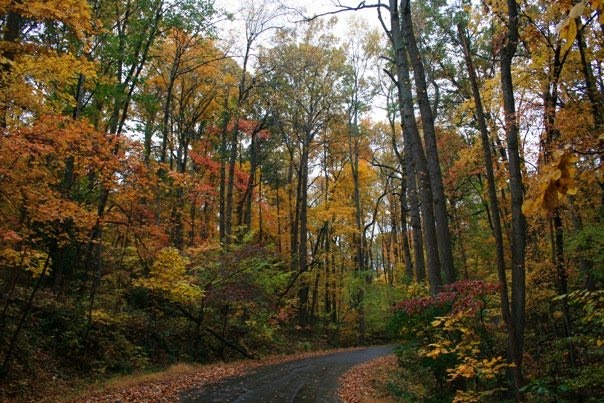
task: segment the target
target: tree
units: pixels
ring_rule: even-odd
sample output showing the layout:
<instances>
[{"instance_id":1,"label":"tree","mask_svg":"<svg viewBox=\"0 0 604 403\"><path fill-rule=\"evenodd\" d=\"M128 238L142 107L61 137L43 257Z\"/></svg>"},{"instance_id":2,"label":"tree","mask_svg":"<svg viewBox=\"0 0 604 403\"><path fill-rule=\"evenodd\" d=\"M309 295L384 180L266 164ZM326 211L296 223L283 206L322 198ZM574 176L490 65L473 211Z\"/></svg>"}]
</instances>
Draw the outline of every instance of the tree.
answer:
<instances>
[{"instance_id":1,"label":"tree","mask_svg":"<svg viewBox=\"0 0 604 403\"><path fill-rule=\"evenodd\" d=\"M442 182L442 177L438 152L434 116L428 96L427 80L425 76L424 67L414 32L411 11L411 0L401 2L400 8L402 16L401 26L406 51L412 64L418 104L422 121L422 127L427 166L430 177L430 182L433 198L435 224L440 260L446 283L451 283L456 280L456 276L452 251L446 204L446 199Z\"/></svg>"},{"instance_id":2,"label":"tree","mask_svg":"<svg viewBox=\"0 0 604 403\"><path fill-rule=\"evenodd\" d=\"M162 125L162 141L160 147L159 163L164 165L160 170L160 176L166 179L166 166L181 175L187 172L190 147L195 140L199 140L207 134L206 129L212 123L212 117L220 108L219 90L229 78L223 53L215 46L213 41L202 37L203 33L189 33L173 29L162 44L157 57L162 62L154 65L159 74L152 78L160 90L164 99ZM179 181L175 180L175 201L171 211L172 239L175 246L181 250L184 245L184 228L185 186L178 185ZM166 59L171 60L167 72L164 63Z\"/></svg>"},{"instance_id":3,"label":"tree","mask_svg":"<svg viewBox=\"0 0 604 403\"><path fill-rule=\"evenodd\" d=\"M390 26L389 36L394 49L396 68L396 82L398 86L399 107L401 108L401 115L405 145L405 153L413 157L413 170L407 171L407 175L416 175L421 202L421 207L423 218L422 222L428 267L428 278L432 294L437 293L442 283L440 262L436 232L433 205L433 198L429 173L427 166L426 158L415 119L409 69L409 63L407 58L398 5L395 0L391 0L389 4Z\"/></svg>"},{"instance_id":4,"label":"tree","mask_svg":"<svg viewBox=\"0 0 604 403\"><path fill-rule=\"evenodd\" d=\"M228 141L228 174L226 186L221 180L221 213L220 224L221 242L227 244L231 243L234 199L233 192L235 166L237 159L239 120L242 115L243 109L256 86L258 78L249 74L256 42L266 33L277 28L277 20L285 14L285 10L280 6L274 7L266 0L262 0L258 2L251 1L237 13L242 15L245 31L244 46L242 53L241 68L233 106L228 112L231 118L235 122ZM226 154L222 157L227 159Z\"/></svg>"},{"instance_id":5,"label":"tree","mask_svg":"<svg viewBox=\"0 0 604 403\"><path fill-rule=\"evenodd\" d=\"M522 170L518 143L519 139L519 133L515 105L512 74L512 61L517 49L519 38L519 19L517 2L513 0L507 0L506 35L501 53L501 81L507 145L507 153L509 160L510 187L512 218L512 243L511 247L512 257L512 282L510 316L510 354L515 365L513 369L516 396L520 399L520 389L523 385L522 372L522 360L524 344L526 288L525 283L526 220L522 211L523 197Z\"/></svg>"},{"instance_id":6,"label":"tree","mask_svg":"<svg viewBox=\"0 0 604 403\"><path fill-rule=\"evenodd\" d=\"M290 264L297 277L306 272L309 268L308 255L308 199L309 173L311 156L316 146L315 141L318 135L324 131L337 112L341 104L340 74L344 65L344 55L342 50L329 45L335 41L332 36L324 32L325 26L318 22L313 22L299 37L296 31L281 32L276 47L269 50L262 56L261 63L262 72L267 76L267 85L271 90L270 96L273 100L271 107L286 142L291 157L297 159L297 163L292 160L290 166L295 168L297 182L294 202L291 212L293 218L290 235ZM299 288L299 323L306 326L308 317L308 284L301 284Z\"/></svg>"},{"instance_id":7,"label":"tree","mask_svg":"<svg viewBox=\"0 0 604 403\"><path fill-rule=\"evenodd\" d=\"M36 116L51 112L60 113L62 109L76 104L76 100L71 97L69 90L77 81L77 74L95 74L94 65L84 58L82 42L93 31L90 7L85 1L70 0L68 1L32 1L25 4L20 1L6 1L0 6L2 41L0 49L3 60L0 66L0 126L4 128L16 126L31 115ZM47 95L43 97L35 91L42 91Z\"/></svg>"},{"instance_id":8,"label":"tree","mask_svg":"<svg viewBox=\"0 0 604 403\"><path fill-rule=\"evenodd\" d=\"M504 243L500 217L500 213L491 153L489 135L485 116L470 47L464 25L458 23L458 30L460 41L464 54L475 106L475 113L480 132L483 152L486 169L490 212L492 225L496 244L496 260L500 289L502 316L508 329L509 347L510 358L519 366L516 349L519 348L516 332L516 326L521 324L513 322L511 313L506 274L506 267L504 253ZM517 394L522 381L519 367L514 373ZM517 283L512 286L518 287Z\"/></svg>"},{"instance_id":9,"label":"tree","mask_svg":"<svg viewBox=\"0 0 604 403\"><path fill-rule=\"evenodd\" d=\"M355 211L355 224L357 232L355 237L356 251L356 263L358 274L364 281L369 282L370 277L366 273L368 262L367 257L368 253L364 219L366 212L362 210L359 177L359 159L363 133L360 127L360 121L363 115L367 110L371 95L367 79L369 65L368 48L373 45L371 41L376 39L370 36L366 28L355 22L347 36L352 37L347 54L349 70L344 80L344 88L346 99L346 109L348 129L348 139L350 166L353 182L353 199ZM365 334L364 291L362 285L358 291L357 300L359 315L359 323L360 343L365 344Z\"/></svg>"}]
</instances>

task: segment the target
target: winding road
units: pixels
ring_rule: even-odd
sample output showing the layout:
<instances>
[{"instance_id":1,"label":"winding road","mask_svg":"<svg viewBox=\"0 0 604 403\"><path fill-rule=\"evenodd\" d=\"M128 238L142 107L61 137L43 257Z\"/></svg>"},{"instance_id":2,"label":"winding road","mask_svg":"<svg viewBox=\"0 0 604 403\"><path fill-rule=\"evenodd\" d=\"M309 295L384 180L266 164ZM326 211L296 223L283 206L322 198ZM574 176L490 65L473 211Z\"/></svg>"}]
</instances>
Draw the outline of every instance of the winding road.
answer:
<instances>
[{"instance_id":1,"label":"winding road","mask_svg":"<svg viewBox=\"0 0 604 403\"><path fill-rule=\"evenodd\" d=\"M333 353L328 355L309 358L259 368L243 376L227 379L217 384L210 385L200 389L192 389L180 395L181 402L202 402L206 403L215 402L252 402L256 403L291 402L339 402L336 394L339 377L356 365L393 352L393 346L379 346L356 350Z\"/></svg>"}]
</instances>

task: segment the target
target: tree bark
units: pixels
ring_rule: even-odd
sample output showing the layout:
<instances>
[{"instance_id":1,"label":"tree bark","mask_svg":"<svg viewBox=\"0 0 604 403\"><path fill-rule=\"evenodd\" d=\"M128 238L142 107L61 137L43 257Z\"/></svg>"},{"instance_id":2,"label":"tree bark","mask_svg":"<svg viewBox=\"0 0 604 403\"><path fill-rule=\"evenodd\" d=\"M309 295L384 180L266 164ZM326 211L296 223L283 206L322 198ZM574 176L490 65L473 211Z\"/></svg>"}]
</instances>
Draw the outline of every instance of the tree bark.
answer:
<instances>
[{"instance_id":1,"label":"tree bark","mask_svg":"<svg viewBox=\"0 0 604 403\"><path fill-rule=\"evenodd\" d=\"M469 44L463 26L459 23L458 28L459 37L463 48L468 73L470 80L475 106L475 114L479 126L486 169L489 201L489 207L496 248L496 261L500 290L502 316L508 332L509 359L517 365L521 365L518 361L522 354L522 350L518 351L519 345L516 328L519 324L515 322L513 311L510 305L505 267L503 234L497 195L496 184L493 169L493 163L488 130L480 93ZM519 388L522 383L521 366L513 370L516 384L515 393L519 397ZM513 283L513 287L518 285Z\"/></svg>"},{"instance_id":2,"label":"tree bark","mask_svg":"<svg viewBox=\"0 0 604 403\"><path fill-rule=\"evenodd\" d=\"M432 192L436 232L440 261L446 284L455 282L456 276L453 258L445 195L439 158L433 112L429 100L424 68L413 29L410 0L401 0L402 22L401 26L406 50L412 63L417 99L421 118L426 158Z\"/></svg>"},{"instance_id":3,"label":"tree bark","mask_svg":"<svg viewBox=\"0 0 604 403\"><path fill-rule=\"evenodd\" d=\"M577 30L577 35L576 39L581 61L581 69L585 80L586 90L592 111L592 115L596 129L601 129L604 125L604 95L598 90L592 67L590 63L587 59L586 51L586 47L583 28L581 30L582 23L580 18L576 18Z\"/></svg>"},{"instance_id":4,"label":"tree bark","mask_svg":"<svg viewBox=\"0 0 604 403\"><path fill-rule=\"evenodd\" d=\"M308 238L308 207L307 203L308 195L308 170L310 146L312 135L308 134L302 142L302 152L300 160L299 172L300 172L297 199L296 203L299 208L299 212L298 251L297 255L298 263L298 273L301 274L307 271L308 254L307 244ZM308 324L308 303L310 286L307 281L302 279L298 290L299 306L298 317L299 325L303 327Z\"/></svg>"},{"instance_id":5,"label":"tree bark","mask_svg":"<svg viewBox=\"0 0 604 403\"><path fill-rule=\"evenodd\" d=\"M226 171L227 149L227 143L228 125L230 118L229 114L226 110L226 104L223 119L223 125L220 139L220 153L219 194L219 239L222 244L226 244L226 220L225 216L226 210Z\"/></svg>"},{"instance_id":6,"label":"tree bark","mask_svg":"<svg viewBox=\"0 0 604 403\"><path fill-rule=\"evenodd\" d=\"M423 216L423 231L427 257L428 275L431 293L435 295L439 292L442 284L438 243L436 234L432 192L426 158L415 119L408 61L404 45L400 22L397 0L390 0L391 40L394 48L397 71L398 94L401 111L405 144L405 153L413 157L413 169L407 172L407 176L416 174L419 185L419 192L421 200L421 209Z\"/></svg>"},{"instance_id":7,"label":"tree bark","mask_svg":"<svg viewBox=\"0 0 604 403\"><path fill-rule=\"evenodd\" d=\"M509 160L509 181L511 199L512 225L511 253L512 257L511 322L514 326L513 332L510 336L510 352L515 365L512 369L514 377L514 387L517 400L524 399L519 389L523 386L522 359L524 347L525 309L526 292L525 275L526 221L522 212L523 196L522 171L519 147L519 131L515 107L514 92L512 74L512 61L517 49L519 38L518 26L519 22L518 8L516 0L507 0L507 32L501 55L501 80L508 156Z\"/></svg>"},{"instance_id":8,"label":"tree bark","mask_svg":"<svg viewBox=\"0 0 604 403\"><path fill-rule=\"evenodd\" d=\"M396 141L393 134L392 141L393 149L405 174L402 180L402 192L406 194L400 198L403 204L403 198L409 201L409 219L412 232L412 240L414 256L414 266L415 280L418 282L425 282L425 276L424 242L422 232L422 225L419 206L419 202L417 194L417 185L414 173L413 163L411 158L408 154L400 155ZM406 206L401 206L401 209L406 208Z\"/></svg>"},{"instance_id":9,"label":"tree bark","mask_svg":"<svg viewBox=\"0 0 604 403\"><path fill-rule=\"evenodd\" d=\"M32 308L35 296L40 287L49 266L50 260L50 255L47 255L42 270L24 308L19 322L8 345L8 348L5 354L2 366L0 369L0 377L4 377L8 374L16 343L23 326Z\"/></svg>"},{"instance_id":10,"label":"tree bark","mask_svg":"<svg viewBox=\"0 0 604 403\"><path fill-rule=\"evenodd\" d=\"M400 207L401 215L400 219L401 225L401 240L402 244L403 256L405 267L405 271L407 276L409 280L413 279L414 267L411 255L408 232L407 215L406 211L407 205L406 186L405 186L404 178L401 182Z\"/></svg>"},{"instance_id":11,"label":"tree bark","mask_svg":"<svg viewBox=\"0 0 604 403\"><path fill-rule=\"evenodd\" d=\"M0 128L4 129L7 128L8 123L9 105L11 100L3 98L6 96L5 89L9 86L8 82L11 70L12 70L12 63L17 56L15 48L21 35L21 28L23 21L23 17L19 14L15 12L9 12L6 18L3 34L3 41L8 44L7 49L1 53L5 61L5 62L0 63L0 93L2 97L0 100Z\"/></svg>"},{"instance_id":12,"label":"tree bark","mask_svg":"<svg viewBox=\"0 0 604 403\"><path fill-rule=\"evenodd\" d=\"M237 158L238 138L239 113L235 110L235 115L233 119L233 127L230 135L228 156L229 154L228 163L228 171L226 187L225 215L224 238L224 243L227 245L231 243L232 239L233 197L235 166Z\"/></svg>"}]
</instances>

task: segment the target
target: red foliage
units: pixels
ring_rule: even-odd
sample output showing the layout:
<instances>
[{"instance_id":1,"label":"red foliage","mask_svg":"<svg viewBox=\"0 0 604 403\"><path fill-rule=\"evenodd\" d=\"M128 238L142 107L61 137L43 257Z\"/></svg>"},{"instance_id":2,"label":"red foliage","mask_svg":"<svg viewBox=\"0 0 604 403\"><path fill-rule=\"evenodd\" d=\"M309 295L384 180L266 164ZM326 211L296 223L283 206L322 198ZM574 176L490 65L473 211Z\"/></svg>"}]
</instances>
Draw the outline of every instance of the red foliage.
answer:
<instances>
[{"instance_id":1,"label":"red foliage","mask_svg":"<svg viewBox=\"0 0 604 403\"><path fill-rule=\"evenodd\" d=\"M463 280L444 286L445 290L457 294L452 309L453 312L463 311L476 312L484 306L484 296L496 294L499 290L499 284L490 283L480 280Z\"/></svg>"},{"instance_id":2,"label":"red foliage","mask_svg":"<svg viewBox=\"0 0 604 403\"><path fill-rule=\"evenodd\" d=\"M494 294L499 290L499 284L490 283L480 280L463 280L451 284L445 285L442 292L434 296L415 298L403 301L395 305L394 310L401 310L410 315L417 315L427 309L446 306L445 305L452 304L452 311L470 311L474 312L484 306L483 297L487 295Z\"/></svg>"},{"instance_id":3,"label":"red foliage","mask_svg":"<svg viewBox=\"0 0 604 403\"><path fill-rule=\"evenodd\" d=\"M270 137L270 131L261 128L261 122L256 120L244 119L239 119L237 122L237 129L241 132L249 136L257 135L258 138L264 140ZM227 131L232 131L235 126L235 122L231 121L227 126Z\"/></svg>"},{"instance_id":4,"label":"red foliage","mask_svg":"<svg viewBox=\"0 0 604 403\"><path fill-rule=\"evenodd\" d=\"M271 135L270 131L266 130L262 130L258 132L258 138L261 140L265 140L269 139Z\"/></svg>"},{"instance_id":5,"label":"red foliage","mask_svg":"<svg viewBox=\"0 0 604 403\"><path fill-rule=\"evenodd\" d=\"M416 315L429 308L440 306L453 302L456 297L456 293L450 292L442 292L434 296L413 298L413 299L403 301L395 305L394 309L403 311L409 315Z\"/></svg>"},{"instance_id":6,"label":"red foliage","mask_svg":"<svg viewBox=\"0 0 604 403\"><path fill-rule=\"evenodd\" d=\"M211 156L201 154L195 150L190 151L190 156L195 165L206 168L213 173L218 173L220 166L219 162L212 159Z\"/></svg>"}]
</instances>

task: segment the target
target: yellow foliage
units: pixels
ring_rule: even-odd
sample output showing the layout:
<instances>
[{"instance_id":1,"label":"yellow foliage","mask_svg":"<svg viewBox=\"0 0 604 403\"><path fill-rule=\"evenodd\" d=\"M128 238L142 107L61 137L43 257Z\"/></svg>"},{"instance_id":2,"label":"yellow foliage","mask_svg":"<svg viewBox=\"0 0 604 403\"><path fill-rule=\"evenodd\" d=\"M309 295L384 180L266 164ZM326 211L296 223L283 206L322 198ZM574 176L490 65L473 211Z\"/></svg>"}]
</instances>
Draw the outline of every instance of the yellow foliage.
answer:
<instances>
[{"instance_id":1,"label":"yellow foliage","mask_svg":"<svg viewBox=\"0 0 604 403\"><path fill-rule=\"evenodd\" d=\"M40 251L34 250L29 255L25 265L26 270L30 272L35 280L40 277L46 269L46 274L50 270L48 266L51 263L47 261L49 258L47 253Z\"/></svg>"},{"instance_id":2,"label":"yellow foliage","mask_svg":"<svg viewBox=\"0 0 604 403\"><path fill-rule=\"evenodd\" d=\"M448 370L450 378L454 379L458 377L468 378L472 378L476 376L476 366L474 360L468 359L464 363L460 364L453 369Z\"/></svg>"},{"instance_id":3,"label":"yellow foliage","mask_svg":"<svg viewBox=\"0 0 604 403\"><path fill-rule=\"evenodd\" d=\"M9 126L22 124L25 119L51 113L64 113L65 106L75 104L72 86L76 84L80 73L89 79L96 77L95 63L78 56L81 52L81 44L59 51L39 42L35 35L24 35L17 41L0 41L0 60L11 67L4 70L0 78L3 90L0 96L0 106L9 110L8 116ZM26 21L62 23L82 41L93 31L90 7L85 0L48 0L8 1L0 1L0 12L4 15L11 13L20 14ZM13 57L7 58L9 49Z\"/></svg>"},{"instance_id":4,"label":"yellow foliage","mask_svg":"<svg viewBox=\"0 0 604 403\"><path fill-rule=\"evenodd\" d=\"M46 267L47 274L50 270L47 264L48 254L42 251L35 250L18 251L8 247L0 250L0 263L2 266L19 268L29 271L34 279L38 279Z\"/></svg>"},{"instance_id":5,"label":"yellow foliage","mask_svg":"<svg viewBox=\"0 0 604 403\"><path fill-rule=\"evenodd\" d=\"M442 317L438 317L437 319L432 322L431 321L431 326L434 327L438 327L442 324L445 319Z\"/></svg>"},{"instance_id":6,"label":"yellow foliage","mask_svg":"<svg viewBox=\"0 0 604 403\"><path fill-rule=\"evenodd\" d=\"M604 24L604 1L600 0L589 0L591 1L582 0L572 6L567 16L563 20L559 22L554 31L559 34L561 38L566 41L564 48L564 50L568 50L570 48L576 37L578 30L576 19L587 13L598 12L598 21L600 24Z\"/></svg>"},{"instance_id":7,"label":"yellow foliage","mask_svg":"<svg viewBox=\"0 0 604 403\"><path fill-rule=\"evenodd\" d=\"M193 279L186 274L186 267L188 263L188 259L182 256L176 248L168 247L160 251L150 271L149 277L144 279L138 280L135 284L153 291L161 293L176 301L183 302L191 302L201 297L204 293L197 285L193 284Z\"/></svg>"},{"instance_id":8,"label":"yellow foliage","mask_svg":"<svg viewBox=\"0 0 604 403\"><path fill-rule=\"evenodd\" d=\"M63 22L73 30L79 38L83 38L92 28L91 21L92 21L89 3L83 0L28 0L24 2L18 1L2 0L0 3L0 11L3 15L9 12L15 12L29 19L40 21L50 21L54 20Z\"/></svg>"},{"instance_id":9,"label":"yellow foliage","mask_svg":"<svg viewBox=\"0 0 604 403\"><path fill-rule=\"evenodd\" d=\"M574 179L575 173L575 169L574 165L577 159L567 151L563 151L557 151L553 153L554 161L544 166L539 176L536 184L531 187L529 194L523 205L523 213L528 216L539 214L550 215L556 207L560 204L560 200L566 195L575 195L577 192Z\"/></svg>"},{"instance_id":10,"label":"yellow foliage","mask_svg":"<svg viewBox=\"0 0 604 403\"><path fill-rule=\"evenodd\" d=\"M425 350L423 355L427 356L431 358L435 358L443 354L446 354L455 350L455 348L451 349L451 342L448 340L442 340L438 343L434 343L427 345L431 350Z\"/></svg>"},{"instance_id":11,"label":"yellow foliage","mask_svg":"<svg viewBox=\"0 0 604 403\"><path fill-rule=\"evenodd\" d=\"M19 265L19 263L22 259L22 254L15 250L11 248L5 248L0 251L0 261L3 265L15 267Z\"/></svg>"},{"instance_id":12,"label":"yellow foliage","mask_svg":"<svg viewBox=\"0 0 604 403\"><path fill-rule=\"evenodd\" d=\"M14 62L10 78L7 82L8 86L3 95L7 99L12 99L18 107L39 114L43 114L51 112L59 112L67 105L75 105L76 101L71 91L71 87L77 83L79 73L89 78L96 78L95 63L76 56L72 54L54 55L23 55ZM52 98L47 96L52 93Z\"/></svg>"},{"instance_id":13,"label":"yellow foliage","mask_svg":"<svg viewBox=\"0 0 604 403\"><path fill-rule=\"evenodd\" d=\"M448 380L453 381L460 379L473 379L488 380L493 379L511 366L502 356L483 357L480 347L480 335L476 332L475 328L466 322L472 318L471 311L464 311L460 310L443 317L438 317L430 324L436 332L432 337L437 340L419 353L422 355L435 359L444 354L454 354L457 360L456 365L447 369ZM459 392L456 396L456 401L462 402L471 401L483 401L479 397L488 395L495 390L489 390L478 392ZM461 338L455 342L450 339L450 335L458 334L462 334Z\"/></svg>"},{"instance_id":14,"label":"yellow foliage","mask_svg":"<svg viewBox=\"0 0 604 403\"><path fill-rule=\"evenodd\" d=\"M111 316L111 315L107 313L107 312L101 309L93 309L91 313L92 320L96 323L100 323L106 325L114 323L114 321Z\"/></svg>"},{"instance_id":15,"label":"yellow foliage","mask_svg":"<svg viewBox=\"0 0 604 403\"><path fill-rule=\"evenodd\" d=\"M451 401L454 403L470 403L479 402L481 401L480 394L480 393L472 391L465 391L457 390L454 399Z\"/></svg>"}]
</instances>

